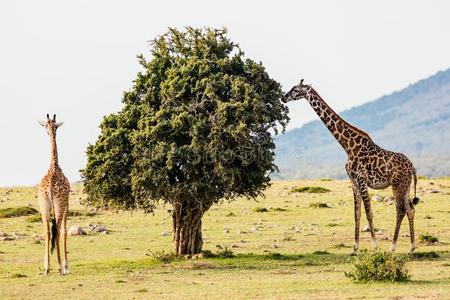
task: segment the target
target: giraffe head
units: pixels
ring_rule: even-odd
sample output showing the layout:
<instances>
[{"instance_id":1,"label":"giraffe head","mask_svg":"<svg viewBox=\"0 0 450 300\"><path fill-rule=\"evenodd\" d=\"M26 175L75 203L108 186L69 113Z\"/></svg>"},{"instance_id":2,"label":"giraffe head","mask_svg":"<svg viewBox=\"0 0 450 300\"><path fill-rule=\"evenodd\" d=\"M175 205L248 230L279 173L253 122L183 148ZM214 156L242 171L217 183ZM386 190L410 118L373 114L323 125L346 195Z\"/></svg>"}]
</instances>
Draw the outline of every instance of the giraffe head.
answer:
<instances>
[{"instance_id":1,"label":"giraffe head","mask_svg":"<svg viewBox=\"0 0 450 300\"><path fill-rule=\"evenodd\" d=\"M304 85L303 83L303 79L301 79L300 83L292 88L291 90L282 97L282 101L286 103L287 102L298 100L302 98L307 98L311 90L311 86L309 85Z\"/></svg>"},{"instance_id":2,"label":"giraffe head","mask_svg":"<svg viewBox=\"0 0 450 300\"><path fill-rule=\"evenodd\" d=\"M49 116L49 114L47 114L47 120L45 121L39 121L39 124L45 128L49 136L55 136L57 128L58 128L63 125L63 122L56 122L56 114L54 114L52 120Z\"/></svg>"}]
</instances>

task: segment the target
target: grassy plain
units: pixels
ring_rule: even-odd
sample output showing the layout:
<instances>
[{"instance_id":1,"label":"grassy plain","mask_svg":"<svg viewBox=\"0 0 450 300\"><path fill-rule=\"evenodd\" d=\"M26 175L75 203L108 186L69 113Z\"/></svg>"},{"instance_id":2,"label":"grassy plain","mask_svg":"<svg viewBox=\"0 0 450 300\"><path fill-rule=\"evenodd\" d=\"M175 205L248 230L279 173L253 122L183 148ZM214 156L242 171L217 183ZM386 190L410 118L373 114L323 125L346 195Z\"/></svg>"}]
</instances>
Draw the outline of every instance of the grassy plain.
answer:
<instances>
[{"instance_id":1,"label":"grassy plain","mask_svg":"<svg viewBox=\"0 0 450 300\"><path fill-rule=\"evenodd\" d=\"M8 234L13 240L0 241L0 299L239 299L246 298L261 299L450 299L450 179L420 179L418 186L421 203L416 206L416 234L429 234L438 238L439 242L431 244L418 243L417 255L408 261L407 265L413 280L408 283L383 283L355 284L343 274L352 268L350 254L353 238L353 201L349 181L326 180L306 181L275 181L264 197L256 201L243 199L214 206L203 218L204 248L216 253L218 246L232 250L236 257L224 258L179 259L164 264L152 256L159 251L170 252L172 248L170 207L161 207L153 214L107 211L90 213L92 209L80 205L84 196L80 185L74 185L70 200L71 210L79 212L69 218L68 226L79 225L88 230L88 223L106 225L110 234L90 233L84 236L70 236L68 240L70 268L71 273L63 278L57 274L53 255L50 275L46 277L39 275L42 269L44 244L36 240L43 230L42 223L26 221L29 216L0 218L0 231ZM395 205L383 202L372 202L375 226L378 230L379 247L388 250L395 221ZM31 187L0 188L0 208L27 206L37 207L36 188ZM405 217L397 250L399 254L406 254L409 246L407 221ZM331 190L324 193L306 193L290 192L294 187L318 186ZM370 248L369 232L362 232L361 248ZM391 189L380 191L370 191L372 195L391 196ZM363 217L362 228L367 224Z\"/></svg>"}]
</instances>

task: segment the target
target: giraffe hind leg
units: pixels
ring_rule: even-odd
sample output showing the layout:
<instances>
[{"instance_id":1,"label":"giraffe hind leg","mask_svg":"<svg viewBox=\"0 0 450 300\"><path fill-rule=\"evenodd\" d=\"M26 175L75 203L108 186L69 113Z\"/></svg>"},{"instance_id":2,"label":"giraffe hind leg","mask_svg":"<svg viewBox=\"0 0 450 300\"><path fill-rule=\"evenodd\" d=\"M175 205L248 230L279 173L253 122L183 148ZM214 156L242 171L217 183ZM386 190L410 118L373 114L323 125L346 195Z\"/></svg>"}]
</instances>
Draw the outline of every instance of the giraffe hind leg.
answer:
<instances>
[{"instance_id":1,"label":"giraffe hind leg","mask_svg":"<svg viewBox=\"0 0 450 300\"><path fill-rule=\"evenodd\" d=\"M52 237L55 241L56 252L58 267L59 274L62 275L64 273L61 262L61 251L60 244L61 230L64 217L65 209L66 208L62 208L58 206L60 205L54 205L55 211L55 218L56 222L55 231L51 233L55 235L56 236Z\"/></svg>"},{"instance_id":2,"label":"giraffe hind leg","mask_svg":"<svg viewBox=\"0 0 450 300\"><path fill-rule=\"evenodd\" d=\"M50 268L50 257L51 235L51 228L50 224L51 216L51 206L50 202L48 198L43 191L39 191L39 203L42 221L44 228L45 245L44 256L44 268L43 275L48 275Z\"/></svg>"},{"instance_id":3,"label":"giraffe hind leg","mask_svg":"<svg viewBox=\"0 0 450 300\"><path fill-rule=\"evenodd\" d=\"M401 225L403 219L405 215L405 208L403 204L403 201L399 201L397 198L396 211L397 212L396 219L396 224L393 239L390 249L390 251L395 251L396 249L399 232Z\"/></svg>"},{"instance_id":4,"label":"giraffe hind leg","mask_svg":"<svg viewBox=\"0 0 450 300\"><path fill-rule=\"evenodd\" d=\"M405 202L406 212L408 218L410 231L410 236L411 242L410 247L409 254L412 255L416 247L415 240L414 221L414 216L415 210L409 199L408 198Z\"/></svg>"},{"instance_id":5,"label":"giraffe hind leg","mask_svg":"<svg viewBox=\"0 0 450 300\"><path fill-rule=\"evenodd\" d=\"M44 224L45 230L45 245L44 264L44 270L43 274L47 276L50 270L50 251L51 237L50 226L50 222L48 217L43 215L42 220Z\"/></svg>"}]
</instances>

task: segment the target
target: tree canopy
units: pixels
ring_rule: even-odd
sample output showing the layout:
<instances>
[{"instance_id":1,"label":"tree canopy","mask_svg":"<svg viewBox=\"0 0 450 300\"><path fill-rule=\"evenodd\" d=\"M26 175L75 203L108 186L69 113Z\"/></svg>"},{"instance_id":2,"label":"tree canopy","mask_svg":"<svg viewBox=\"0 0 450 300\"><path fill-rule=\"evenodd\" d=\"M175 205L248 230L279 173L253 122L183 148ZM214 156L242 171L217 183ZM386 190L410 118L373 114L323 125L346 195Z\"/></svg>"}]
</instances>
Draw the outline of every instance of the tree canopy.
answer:
<instances>
[{"instance_id":1,"label":"tree canopy","mask_svg":"<svg viewBox=\"0 0 450 300\"><path fill-rule=\"evenodd\" d=\"M200 215L214 203L224 199L233 199L238 196L257 197L268 186L270 179L269 174L275 171L273 134L284 129L288 121L287 108L280 100L282 95L280 84L269 77L263 65L245 57L238 45L229 40L225 29L203 29L187 28L183 31L171 29L151 42L151 59L146 60L142 54L138 58L143 70L138 73L131 90L124 93L122 111L105 117L100 125L101 133L94 145L90 145L87 150L88 163L82 173L88 203L92 205L151 211L158 202L171 203L179 212L189 207L190 211L198 209ZM174 232L177 224L174 214Z\"/></svg>"}]
</instances>

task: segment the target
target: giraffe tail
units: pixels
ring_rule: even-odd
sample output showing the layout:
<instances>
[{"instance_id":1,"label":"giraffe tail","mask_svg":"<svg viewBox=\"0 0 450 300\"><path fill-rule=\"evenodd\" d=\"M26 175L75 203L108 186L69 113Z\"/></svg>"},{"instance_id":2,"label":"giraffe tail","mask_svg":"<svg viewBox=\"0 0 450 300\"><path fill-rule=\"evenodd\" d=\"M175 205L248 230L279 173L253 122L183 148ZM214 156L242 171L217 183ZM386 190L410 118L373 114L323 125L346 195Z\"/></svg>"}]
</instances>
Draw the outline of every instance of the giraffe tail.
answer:
<instances>
[{"instance_id":1,"label":"giraffe tail","mask_svg":"<svg viewBox=\"0 0 450 300\"><path fill-rule=\"evenodd\" d=\"M58 230L55 217L52 218L51 233L51 252L52 254L55 247L56 239L58 234Z\"/></svg>"},{"instance_id":2,"label":"giraffe tail","mask_svg":"<svg viewBox=\"0 0 450 300\"><path fill-rule=\"evenodd\" d=\"M417 178L416 171L414 167L412 168L413 172L412 176L413 174L414 186L414 198L412 200L413 205L415 205L419 203L419 199L416 194Z\"/></svg>"}]
</instances>

